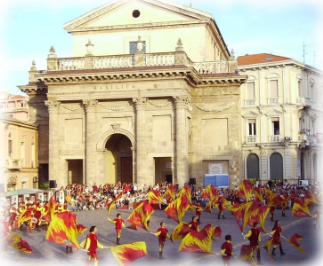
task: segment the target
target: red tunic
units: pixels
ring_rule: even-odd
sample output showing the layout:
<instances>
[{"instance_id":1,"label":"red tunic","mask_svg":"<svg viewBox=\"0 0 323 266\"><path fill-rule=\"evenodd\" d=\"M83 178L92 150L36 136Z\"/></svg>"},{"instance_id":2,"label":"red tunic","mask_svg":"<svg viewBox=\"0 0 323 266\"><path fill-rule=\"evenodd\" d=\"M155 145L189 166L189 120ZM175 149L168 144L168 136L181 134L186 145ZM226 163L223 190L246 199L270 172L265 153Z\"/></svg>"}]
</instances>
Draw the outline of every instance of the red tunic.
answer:
<instances>
[{"instance_id":1,"label":"red tunic","mask_svg":"<svg viewBox=\"0 0 323 266\"><path fill-rule=\"evenodd\" d=\"M158 236L160 246L161 245L165 243L168 232L169 231L165 228L160 227L157 231L157 232L161 232Z\"/></svg>"},{"instance_id":2,"label":"red tunic","mask_svg":"<svg viewBox=\"0 0 323 266\"><path fill-rule=\"evenodd\" d=\"M115 229L117 230L121 230L123 223L124 225L124 221L125 220L116 218L113 220L115 223Z\"/></svg>"},{"instance_id":3,"label":"red tunic","mask_svg":"<svg viewBox=\"0 0 323 266\"><path fill-rule=\"evenodd\" d=\"M223 243L221 247L221 253L225 256L222 256L224 262L226 262L230 260L230 258L233 254L232 251L233 253L233 248L231 243L227 241Z\"/></svg>"},{"instance_id":4,"label":"red tunic","mask_svg":"<svg viewBox=\"0 0 323 266\"><path fill-rule=\"evenodd\" d=\"M86 246L90 245L89 246L87 250L88 250L88 255L92 257L92 258L96 258L97 259L96 249L98 248L98 239L96 234L94 234L90 233L87 237L86 242ZM88 244L88 240L89 242L91 244Z\"/></svg>"},{"instance_id":5,"label":"red tunic","mask_svg":"<svg viewBox=\"0 0 323 266\"><path fill-rule=\"evenodd\" d=\"M193 230L197 231L198 229L198 227L199 223L194 221L191 221L189 224L190 228Z\"/></svg>"},{"instance_id":6,"label":"red tunic","mask_svg":"<svg viewBox=\"0 0 323 266\"><path fill-rule=\"evenodd\" d=\"M250 245L255 246L257 246L258 245L260 230L256 228L252 228L251 231L251 236L249 237Z\"/></svg>"},{"instance_id":7,"label":"red tunic","mask_svg":"<svg viewBox=\"0 0 323 266\"><path fill-rule=\"evenodd\" d=\"M280 238L280 236L282 232L282 230L280 226L274 226L272 229L272 231L276 231L275 232L273 235L273 245L279 245L281 243Z\"/></svg>"}]
</instances>

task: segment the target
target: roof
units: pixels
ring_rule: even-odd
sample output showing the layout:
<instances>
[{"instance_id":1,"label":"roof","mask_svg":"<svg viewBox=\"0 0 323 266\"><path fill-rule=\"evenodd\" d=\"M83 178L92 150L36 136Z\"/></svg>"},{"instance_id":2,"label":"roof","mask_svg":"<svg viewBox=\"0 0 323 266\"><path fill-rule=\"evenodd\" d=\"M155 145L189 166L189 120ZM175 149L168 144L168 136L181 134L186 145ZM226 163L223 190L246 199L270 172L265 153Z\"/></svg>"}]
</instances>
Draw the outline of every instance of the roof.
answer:
<instances>
[{"instance_id":1,"label":"roof","mask_svg":"<svg viewBox=\"0 0 323 266\"><path fill-rule=\"evenodd\" d=\"M38 127L31 123L30 123L20 120L17 119L12 117L9 115L4 114L0 114L0 121L5 121L10 123L14 123L24 125L31 126L36 128Z\"/></svg>"},{"instance_id":2,"label":"roof","mask_svg":"<svg viewBox=\"0 0 323 266\"><path fill-rule=\"evenodd\" d=\"M237 58L238 64L238 66L247 65L259 64L263 63L280 62L278 61L292 60L291 58L280 56L266 53L262 53L260 54L256 54L250 55L240 56Z\"/></svg>"}]
</instances>

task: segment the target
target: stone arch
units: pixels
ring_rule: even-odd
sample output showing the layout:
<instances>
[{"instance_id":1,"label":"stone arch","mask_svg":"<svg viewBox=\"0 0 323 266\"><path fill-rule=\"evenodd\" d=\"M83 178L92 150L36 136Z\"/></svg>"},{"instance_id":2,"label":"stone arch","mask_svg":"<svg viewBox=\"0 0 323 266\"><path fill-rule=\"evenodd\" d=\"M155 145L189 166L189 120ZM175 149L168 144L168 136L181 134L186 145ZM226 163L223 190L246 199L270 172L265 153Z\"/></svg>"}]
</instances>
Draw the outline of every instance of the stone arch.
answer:
<instances>
[{"instance_id":1,"label":"stone arch","mask_svg":"<svg viewBox=\"0 0 323 266\"><path fill-rule=\"evenodd\" d=\"M129 138L130 142L131 141L133 151L135 148L135 140L134 135L127 130L120 128L115 128L107 131L100 135L97 142L97 147L96 145L97 150L105 150L105 146L109 138L114 134L122 134Z\"/></svg>"},{"instance_id":2,"label":"stone arch","mask_svg":"<svg viewBox=\"0 0 323 266\"><path fill-rule=\"evenodd\" d=\"M273 152L275 153L272 153L269 159L270 163L270 179L276 179L283 180L284 178L283 156L278 152Z\"/></svg>"},{"instance_id":3,"label":"stone arch","mask_svg":"<svg viewBox=\"0 0 323 266\"><path fill-rule=\"evenodd\" d=\"M250 153L247 158L246 160L247 170L247 179L251 179L250 178L254 179L258 179L260 178L259 173L259 159L258 155L254 153Z\"/></svg>"}]
</instances>

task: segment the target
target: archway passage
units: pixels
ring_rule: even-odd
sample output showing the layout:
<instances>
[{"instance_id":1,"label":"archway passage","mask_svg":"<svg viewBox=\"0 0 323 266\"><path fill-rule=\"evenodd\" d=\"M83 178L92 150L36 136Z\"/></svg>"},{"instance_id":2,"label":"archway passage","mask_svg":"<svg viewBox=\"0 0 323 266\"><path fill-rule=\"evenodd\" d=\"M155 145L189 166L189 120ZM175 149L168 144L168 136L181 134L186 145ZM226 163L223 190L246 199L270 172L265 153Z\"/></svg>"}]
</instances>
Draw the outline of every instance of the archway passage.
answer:
<instances>
[{"instance_id":1,"label":"archway passage","mask_svg":"<svg viewBox=\"0 0 323 266\"><path fill-rule=\"evenodd\" d=\"M259 179L259 158L256 154L252 153L247 157L247 178L250 179Z\"/></svg>"},{"instance_id":2,"label":"archway passage","mask_svg":"<svg viewBox=\"0 0 323 266\"><path fill-rule=\"evenodd\" d=\"M105 146L106 150L105 161L105 177L106 182L114 184L120 181L122 183L126 183L128 184L133 182L133 169L132 146L131 142L129 138L122 134L113 134L108 140Z\"/></svg>"},{"instance_id":3,"label":"archway passage","mask_svg":"<svg viewBox=\"0 0 323 266\"><path fill-rule=\"evenodd\" d=\"M270 158L270 179L273 180L283 180L283 159L280 153L273 153Z\"/></svg>"}]
</instances>

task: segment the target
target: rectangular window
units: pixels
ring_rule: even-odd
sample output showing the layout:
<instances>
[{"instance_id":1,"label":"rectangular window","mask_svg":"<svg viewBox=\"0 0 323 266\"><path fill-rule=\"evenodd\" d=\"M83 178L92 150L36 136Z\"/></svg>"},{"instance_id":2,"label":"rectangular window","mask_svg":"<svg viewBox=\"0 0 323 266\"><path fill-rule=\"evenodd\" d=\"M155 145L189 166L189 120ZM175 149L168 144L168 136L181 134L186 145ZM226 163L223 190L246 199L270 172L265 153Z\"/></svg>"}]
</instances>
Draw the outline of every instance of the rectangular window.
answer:
<instances>
[{"instance_id":1,"label":"rectangular window","mask_svg":"<svg viewBox=\"0 0 323 266\"><path fill-rule=\"evenodd\" d=\"M276 135L280 135L279 120L279 118L272 118L272 124L273 134Z\"/></svg>"},{"instance_id":2,"label":"rectangular window","mask_svg":"<svg viewBox=\"0 0 323 266\"><path fill-rule=\"evenodd\" d=\"M248 82L247 85L247 99L251 100L255 99L255 83L253 82Z\"/></svg>"},{"instance_id":3,"label":"rectangular window","mask_svg":"<svg viewBox=\"0 0 323 266\"><path fill-rule=\"evenodd\" d=\"M256 134L256 120L248 120L248 135L251 136L255 136Z\"/></svg>"},{"instance_id":4,"label":"rectangular window","mask_svg":"<svg viewBox=\"0 0 323 266\"><path fill-rule=\"evenodd\" d=\"M271 80L270 83L270 97L273 98L278 98L278 80Z\"/></svg>"},{"instance_id":5,"label":"rectangular window","mask_svg":"<svg viewBox=\"0 0 323 266\"><path fill-rule=\"evenodd\" d=\"M10 158L12 154L12 150L13 146L12 148L13 144L12 146L12 140L8 140L8 155Z\"/></svg>"},{"instance_id":6,"label":"rectangular window","mask_svg":"<svg viewBox=\"0 0 323 266\"><path fill-rule=\"evenodd\" d=\"M298 97L302 97L301 88L301 80L298 80Z\"/></svg>"},{"instance_id":7,"label":"rectangular window","mask_svg":"<svg viewBox=\"0 0 323 266\"><path fill-rule=\"evenodd\" d=\"M25 165L25 147L24 142L21 142L21 166L24 167Z\"/></svg>"},{"instance_id":8,"label":"rectangular window","mask_svg":"<svg viewBox=\"0 0 323 266\"><path fill-rule=\"evenodd\" d=\"M314 84L311 84L310 88L311 86L311 99L314 100L315 98Z\"/></svg>"},{"instance_id":9,"label":"rectangular window","mask_svg":"<svg viewBox=\"0 0 323 266\"><path fill-rule=\"evenodd\" d=\"M137 41L133 41L135 42L130 42L129 45L130 54L135 54L137 51ZM143 41L143 47L142 52L145 53L146 53L146 43L147 42Z\"/></svg>"}]
</instances>

